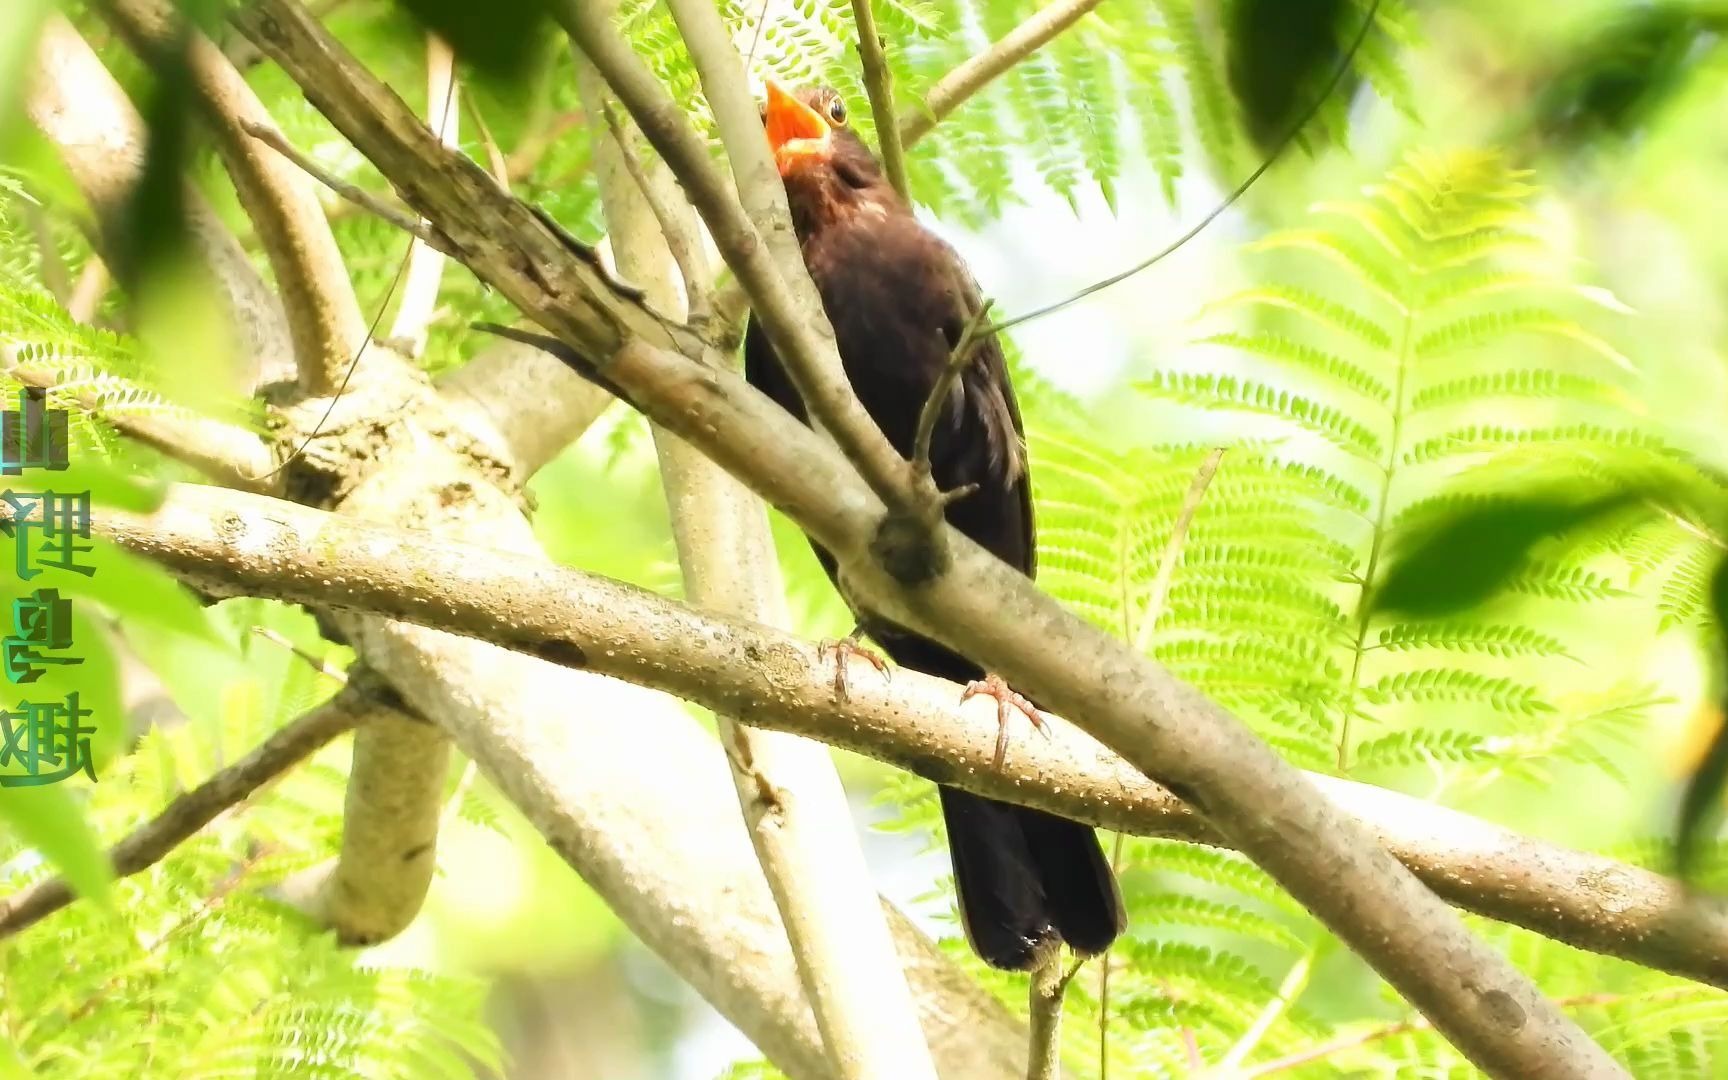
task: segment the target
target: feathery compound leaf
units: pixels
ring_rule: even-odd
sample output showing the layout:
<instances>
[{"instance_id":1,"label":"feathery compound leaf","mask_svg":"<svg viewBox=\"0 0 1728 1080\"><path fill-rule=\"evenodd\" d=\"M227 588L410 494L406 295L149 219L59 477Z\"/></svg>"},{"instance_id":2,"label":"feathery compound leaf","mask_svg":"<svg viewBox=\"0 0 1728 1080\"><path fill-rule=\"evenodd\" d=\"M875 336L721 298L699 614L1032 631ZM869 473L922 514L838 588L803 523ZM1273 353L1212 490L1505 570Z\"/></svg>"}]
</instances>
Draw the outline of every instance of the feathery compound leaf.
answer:
<instances>
[{"instance_id":1,"label":"feathery compound leaf","mask_svg":"<svg viewBox=\"0 0 1728 1080\"><path fill-rule=\"evenodd\" d=\"M1329 377L1377 403L1384 404L1390 401L1392 390L1372 374L1341 356L1280 335L1266 333L1248 334L1225 332L1202 338L1198 343L1227 347Z\"/></svg>"},{"instance_id":2,"label":"feathery compound leaf","mask_svg":"<svg viewBox=\"0 0 1728 1080\"><path fill-rule=\"evenodd\" d=\"M1208 409L1233 409L1282 419L1327 438L1343 449L1363 458L1376 458L1381 447L1379 437L1340 409L1294 392L1233 376L1174 372L1159 372L1138 384L1143 389L1158 396Z\"/></svg>"},{"instance_id":3,"label":"feathery compound leaf","mask_svg":"<svg viewBox=\"0 0 1728 1080\"><path fill-rule=\"evenodd\" d=\"M1403 672L1389 675L1362 689L1363 697L1375 703L1401 702L1432 703L1466 702L1487 705L1499 712L1529 715L1553 711L1553 707L1542 700L1538 688L1503 677L1494 677L1459 669L1438 668Z\"/></svg>"},{"instance_id":4,"label":"feathery compound leaf","mask_svg":"<svg viewBox=\"0 0 1728 1080\"><path fill-rule=\"evenodd\" d=\"M1377 647L1395 652L1428 649L1466 653L1480 653L1500 657L1525 656L1568 656L1565 646L1555 637L1526 626L1477 624L1445 622L1396 623L1381 629L1377 637Z\"/></svg>"},{"instance_id":5,"label":"feathery compound leaf","mask_svg":"<svg viewBox=\"0 0 1728 1080\"><path fill-rule=\"evenodd\" d=\"M1493 759L1493 755L1482 735L1476 733L1443 729L1424 728L1394 733L1360 743L1355 750L1357 768L1385 768L1441 762L1473 762Z\"/></svg>"}]
</instances>

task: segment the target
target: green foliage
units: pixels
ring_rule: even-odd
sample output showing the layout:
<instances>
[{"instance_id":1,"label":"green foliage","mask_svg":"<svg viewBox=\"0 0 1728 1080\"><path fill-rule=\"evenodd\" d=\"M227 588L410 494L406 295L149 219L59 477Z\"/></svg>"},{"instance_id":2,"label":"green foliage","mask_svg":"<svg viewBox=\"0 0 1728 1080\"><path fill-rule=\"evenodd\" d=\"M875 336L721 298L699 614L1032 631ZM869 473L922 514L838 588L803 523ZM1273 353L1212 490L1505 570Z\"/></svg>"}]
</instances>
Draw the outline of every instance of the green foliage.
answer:
<instances>
[{"instance_id":1,"label":"green foliage","mask_svg":"<svg viewBox=\"0 0 1728 1080\"><path fill-rule=\"evenodd\" d=\"M327 857L340 830L344 751L332 750L292 773L245 814L226 816L147 871L115 883L112 905L74 904L0 947L0 975L8 989L0 1032L40 1076L470 1076L476 1067L499 1068L498 1041L481 1017L485 986L476 980L365 962L268 897L266 886ZM154 728L101 770L99 784L53 788L73 803L72 821L88 814L109 843L157 811L172 793L194 785L221 763L222 747L249 748L276 727L327 696L333 686L284 649L268 644L266 653L200 665L206 686L218 672L251 670L250 680L227 683L208 711L187 697L194 721L171 729ZM223 639L251 642L256 622L303 636L304 626L277 606L242 600L219 611ZM0 878L9 894L50 872L15 837L0 830ZM148 656L155 647L143 637L132 644Z\"/></svg>"},{"instance_id":2,"label":"green foliage","mask_svg":"<svg viewBox=\"0 0 1728 1080\"><path fill-rule=\"evenodd\" d=\"M949 117L910 156L911 181L920 201L950 221L978 224L1023 199L1035 183L1078 207L1081 197L1095 191L1113 208L1121 181L1144 165L1160 177L1166 199L1175 201L1175 184L1197 158L1233 182L1253 164L1224 72L1226 36L1207 5L1190 0L1157 0L1149 5L1104 4ZM802 0L768 6L768 20L759 28L760 0L729 0L722 7L742 51L754 47L754 71L791 83L819 82L834 86L852 102L854 122L872 140L875 129L856 67L850 0ZM940 77L1041 9L1037 0L890 0L873 5L885 38L901 116L911 115ZM648 0L625 0L620 23L679 101L693 102L698 119L705 115L698 82L667 9ZM1384 2L1355 70L1386 97L1408 105L1411 92L1389 57L1394 42L1408 38L1410 17L1401 2ZM1353 39L1368 4L1354 0L1338 38Z\"/></svg>"},{"instance_id":3,"label":"green foliage","mask_svg":"<svg viewBox=\"0 0 1728 1080\"><path fill-rule=\"evenodd\" d=\"M1669 502L1690 512L1707 501L1686 459L1635 425L1624 357L1611 344L1614 307L1549 270L1527 176L1489 154L1412 154L1356 201L1320 203L1312 221L1251 243L1265 276L1208 307L1195 346L1146 376L1140 387L1162 401L1252 420L1218 445L1107 446L1063 423L1035 423L1030 440L1040 520L1040 583L1087 619L1148 653L1247 720L1294 763L1391 782L1412 774L1436 778L1439 789L1480 792L1505 782L1547 786L1568 769L1620 777L1625 746L1658 701L1647 689L1579 678L1588 653L1587 612L1648 590L1660 567L1671 620L1706 610L1707 574L1667 538L1627 524L1628 483L1668 480ZM1108 1010L1110 1054L1125 1075L1176 1075L1229 1053L1289 984L1299 990L1334 941L1242 856L1177 842L1128 839L1121 857L1130 936L1113 954ZM1713 1022L1728 1003L1721 993L1602 958L1616 977L1595 988L1582 954L1529 934L1492 928L1527 967L1549 967L1581 985L1569 1006L1623 1061L1656 1074L1721 1053ZM1258 1034L1250 1061L1267 1061L1360 1033L1362 1044L1290 1069L1291 1075L1334 1076L1341 1067L1413 1076L1453 1073L1465 1063L1443 1040L1401 1023L1395 1010L1343 1024L1306 1015L1299 997ZM1503 514L1509 484L1572 476L1553 502ZM1069 1002L1069 1023L1096 1041L1101 1009L1094 980ZM1466 609L1457 598L1503 587L1530 598ZM920 793L899 822L928 826L938 815ZM1493 557L1472 586L1458 559ZM1215 460L1219 468L1196 502L1196 476ZM1403 608L1395 614L1370 602L1382 588ZM906 799L916 788L892 785L889 800ZM1557 974L1543 989L1572 993Z\"/></svg>"}]
</instances>

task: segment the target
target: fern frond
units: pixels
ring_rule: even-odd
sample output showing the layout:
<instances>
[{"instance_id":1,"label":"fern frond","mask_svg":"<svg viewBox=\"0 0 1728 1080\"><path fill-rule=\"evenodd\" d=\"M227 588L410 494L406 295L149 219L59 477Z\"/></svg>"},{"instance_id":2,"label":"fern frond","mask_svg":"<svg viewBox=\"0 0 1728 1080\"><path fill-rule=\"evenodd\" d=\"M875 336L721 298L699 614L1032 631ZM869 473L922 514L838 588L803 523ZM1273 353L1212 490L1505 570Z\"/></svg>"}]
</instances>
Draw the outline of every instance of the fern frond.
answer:
<instances>
[{"instance_id":1,"label":"fern frond","mask_svg":"<svg viewBox=\"0 0 1728 1080\"><path fill-rule=\"evenodd\" d=\"M1181 403L1209 409L1231 409L1285 420L1326 438L1356 456L1371 459L1378 456L1381 446L1379 437L1342 410L1301 394L1233 376L1178 372L1158 372L1138 385L1147 392Z\"/></svg>"},{"instance_id":2,"label":"fern frond","mask_svg":"<svg viewBox=\"0 0 1728 1080\"><path fill-rule=\"evenodd\" d=\"M1394 624L1383 628L1377 634L1376 647L1392 651L1435 650L1444 652L1479 653L1497 657L1529 656L1562 657L1571 655L1557 637L1523 625L1426 622Z\"/></svg>"}]
</instances>

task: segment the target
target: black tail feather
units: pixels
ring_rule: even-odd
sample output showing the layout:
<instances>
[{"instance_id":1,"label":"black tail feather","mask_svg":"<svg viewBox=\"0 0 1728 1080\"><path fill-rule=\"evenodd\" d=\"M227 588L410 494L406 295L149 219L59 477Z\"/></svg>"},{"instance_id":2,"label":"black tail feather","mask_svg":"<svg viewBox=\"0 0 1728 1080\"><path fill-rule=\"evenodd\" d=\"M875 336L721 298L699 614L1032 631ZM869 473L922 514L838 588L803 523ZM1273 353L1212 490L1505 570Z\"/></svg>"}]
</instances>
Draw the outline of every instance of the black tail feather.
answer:
<instances>
[{"instance_id":1,"label":"black tail feather","mask_svg":"<svg viewBox=\"0 0 1728 1080\"><path fill-rule=\"evenodd\" d=\"M1116 882L1092 828L1037 810L1005 803L942 786L939 793L945 820L962 921L968 941L981 958L994 967L1022 971L1039 965L1059 940L1080 954L1102 953L1125 927L1125 914Z\"/></svg>"},{"instance_id":2,"label":"black tail feather","mask_svg":"<svg viewBox=\"0 0 1728 1080\"><path fill-rule=\"evenodd\" d=\"M1126 926L1126 915L1115 877L1092 827L1031 808L1015 807L1021 826L1043 882L1051 919L1063 940L1076 952L1091 956L1105 951Z\"/></svg>"},{"instance_id":3,"label":"black tail feather","mask_svg":"<svg viewBox=\"0 0 1728 1080\"><path fill-rule=\"evenodd\" d=\"M1058 940L1082 955L1103 952L1125 927L1126 918L1117 883L1091 827L1041 811L942 787L940 793L963 924L973 949L990 965L1015 971L1036 967ZM977 666L928 638L874 623L868 625L871 635L895 661L904 666L965 684L984 674Z\"/></svg>"}]
</instances>

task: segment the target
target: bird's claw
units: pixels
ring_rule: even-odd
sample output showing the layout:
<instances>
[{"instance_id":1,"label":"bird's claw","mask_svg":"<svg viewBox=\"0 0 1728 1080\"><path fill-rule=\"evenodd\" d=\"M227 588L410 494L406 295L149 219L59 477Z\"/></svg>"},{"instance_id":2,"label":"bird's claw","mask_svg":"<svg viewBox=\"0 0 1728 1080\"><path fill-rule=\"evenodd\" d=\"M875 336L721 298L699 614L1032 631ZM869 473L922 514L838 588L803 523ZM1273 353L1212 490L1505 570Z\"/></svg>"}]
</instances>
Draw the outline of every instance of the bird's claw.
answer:
<instances>
[{"instance_id":1,"label":"bird's claw","mask_svg":"<svg viewBox=\"0 0 1728 1080\"><path fill-rule=\"evenodd\" d=\"M982 679L969 682L961 697L961 704L976 696L989 696L996 701L999 730L993 758L994 767L1000 769L1004 761L1009 735L1010 709L1018 711L1028 719L1033 727L1048 738L1051 733L1049 722L1031 701L1011 688L1000 676L990 672Z\"/></svg>"},{"instance_id":2,"label":"bird's claw","mask_svg":"<svg viewBox=\"0 0 1728 1080\"><path fill-rule=\"evenodd\" d=\"M835 668L833 686L837 699L847 701L849 694L847 677L848 657L854 657L864 660L886 679L891 679L891 670L884 659L874 652L859 645L855 637L850 636L818 644L818 660L825 660L832 656Z\"/></svg>"}]
</instances>

